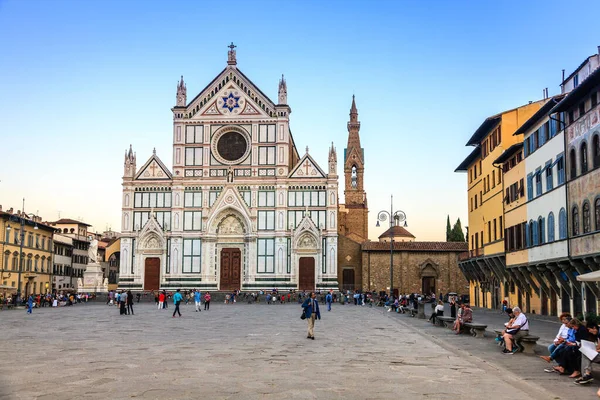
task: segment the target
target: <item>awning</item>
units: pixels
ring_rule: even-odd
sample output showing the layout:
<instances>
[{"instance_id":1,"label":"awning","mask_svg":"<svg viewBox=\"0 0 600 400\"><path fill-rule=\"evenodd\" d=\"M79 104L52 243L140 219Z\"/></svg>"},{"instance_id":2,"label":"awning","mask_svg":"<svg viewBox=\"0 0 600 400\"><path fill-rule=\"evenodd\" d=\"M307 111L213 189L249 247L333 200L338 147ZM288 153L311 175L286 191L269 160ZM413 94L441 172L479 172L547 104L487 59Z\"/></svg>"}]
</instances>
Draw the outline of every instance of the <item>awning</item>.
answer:
<instances>
[{"instance_id":1,"label":"awning","mask_svg":"<svg viewBox=\"0 0 600 400\"><path fill-rule=\"evenodd\" d=\"M600 271L595 271L581 275L579 275L575 278L579 281L588 282L600 282Z\"/></svg>"}]
</instances>

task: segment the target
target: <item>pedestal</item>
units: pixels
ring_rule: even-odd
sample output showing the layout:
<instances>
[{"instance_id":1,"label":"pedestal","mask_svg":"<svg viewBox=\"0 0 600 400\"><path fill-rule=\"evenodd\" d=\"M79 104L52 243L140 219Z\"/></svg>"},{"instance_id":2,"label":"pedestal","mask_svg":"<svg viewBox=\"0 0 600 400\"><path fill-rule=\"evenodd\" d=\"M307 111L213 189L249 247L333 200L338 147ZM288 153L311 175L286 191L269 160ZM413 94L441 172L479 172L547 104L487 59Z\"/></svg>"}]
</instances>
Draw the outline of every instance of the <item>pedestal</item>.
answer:
<instances>
[{"instance_id":1,"label":"pedestal","mask_svg":"<svg viewBox=\"0 0 600 400\"><path fill-rule=\"evenodd\" d=\"M425 305L423 302L419 302L418 305L418 309L417 318L420 319L424 319L426 318L424 308L425 310Z\"/></svg>"},{"instance_id":2,"label":"pedestal","mask_svg":"<svg viewBox=\"0 0 600 400\"><path fill-rule=\"evenodd\" d=\"M77 291L80 292L105 293L108 292L108 282L104 279L101 265L98 263L91 263L86 266L83 278L83 285L77 287Z\"/></svg>"}]
</instances>

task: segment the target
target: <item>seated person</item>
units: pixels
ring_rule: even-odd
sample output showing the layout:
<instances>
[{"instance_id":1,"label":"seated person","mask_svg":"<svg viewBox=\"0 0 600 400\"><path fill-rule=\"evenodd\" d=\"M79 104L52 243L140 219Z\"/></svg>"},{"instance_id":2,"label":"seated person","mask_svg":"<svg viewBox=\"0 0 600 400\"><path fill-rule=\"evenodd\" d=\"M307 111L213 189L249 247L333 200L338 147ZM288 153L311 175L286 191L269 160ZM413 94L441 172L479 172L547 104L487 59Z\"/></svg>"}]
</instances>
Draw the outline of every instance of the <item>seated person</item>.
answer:
<instances>
[{"instance_id":1,"label":"seated person","mask_svg":"<svg viewBox=\"0 0 600 400\"><path fill-rule=\"evenodd\" d=\"M529 324L527 319L524 313L522 313L520 307L514 307L513 312L515 316L513 322L506 326L506 329L503 335L505 346L503 353L508 354L513 354L513 338L515 341L515 343L521 338L529 334Z\"/></svg>"},{"instance_id":2,"label":"seated person","mask_svg":"<svg viewBox=\"0 0 600 400\"><path fill-rule=\"evenodd\" d=\"M591 373L591 362L600 363L600 354L596 355L593 359L588 358L585 354L582 353L581 358L581 377L575 380L575 383L580 384L585 384L590 383L593 379ZM600 342L598 341L599 329L597 324L593 323L588 323L587 327L588 333L588 340L594 342L596 345L596 351L599 352L600 350Z\"/></svg>"},{"instance_id":3,"label":"seated person","mask_svg":"<svg viewBox=\"0 0 600 400\"><path fill-rule=\"evenodd\" d=\"M430 315L429 321L432 321L435 325L436 321L436 317L443 316L444 312L444 306L442 301L438 301L438 303L433 311L431 317Z\"/></svg>"},{"instance_id":4,"label":"seated person","mask_svg":"<svg viewBox=\"0 0 600 400\"><path fill-rule=\"evenodd\" d=\"M461 306L462 312L461 314L460 312L460 316L455 323L455 328L456 334L460 334L461 330L461 326L465 323L473 322L472 321L472 310L469 306L468 304L464 304Z\"/></svg>"},{"instance_id":5,"label":"seated person","mask_svg":"<svg viewBox=\"0 0 600 400\"><path fill-rule=\"evenodd\" d=\"M565 350L560 353L557 357L558 366L556 366L552 369L562 374L573 372L569 377L576 378L580 376L579 368L581 364L581 353L579 352L579 348L581 340L588 340L588 331L579 320L575 318L570 321L569 325L570 329L565 345Z\"/></svg>"},{"instance_id":6,"label":"seated person","mask_svg":"<svg viewBox=\"0 0 600 400\"><path fill-rule=\"evenodd\" d=\"M509 317L509 321L504 324L506 329L506 327L514 322L515 316L513 312L512 308L507 308L505 311ZM502 332L500 337L496 337L495 339L496 341L504 343L503 337L506 332L506 330L505 328Z\"/></svg>"},{"instance_id":7,"label":"seated person","mask_svg":"<svg viewBox=\"0 0 600 400\"><path fill-rule=\"evenodd\" d=\"M549 356L539 356L541 358L549 363L556 358L559 353L564 350L564 345L567 338L569 328L566 326L571 319L571 315L568 313L562 313L559 318L562 324L558 331L557 335L552 344L548 346Z\"/></svg>"}]
</instances>

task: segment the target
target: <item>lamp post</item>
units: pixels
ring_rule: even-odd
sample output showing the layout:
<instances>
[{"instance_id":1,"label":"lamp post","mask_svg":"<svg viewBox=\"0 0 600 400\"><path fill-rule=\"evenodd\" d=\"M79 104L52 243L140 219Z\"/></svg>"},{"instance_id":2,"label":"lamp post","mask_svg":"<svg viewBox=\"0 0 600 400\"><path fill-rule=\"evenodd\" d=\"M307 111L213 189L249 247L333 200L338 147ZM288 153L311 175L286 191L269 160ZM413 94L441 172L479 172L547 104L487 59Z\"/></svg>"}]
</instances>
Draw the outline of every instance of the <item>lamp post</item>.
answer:
<instances>
[{"instance_id":1,"label":"lamp post","mask_svg":"<svg viewBox=\"0 0 600 400\"><path fill-rule=\"evenodd\" d=\"M393 206L393 196L392 194L390 205L390 211L383 210L378 213L377 218L377 222L376 226L379 227L381 222L385 222L389 218L390 234L390 297L393 297L393 242L394 244L392 228L399 225L400 223L404 222L404 227L407 227L406 215L403 211L399 210L394 211Z\"/></svg>"},{"instance_id":2,"label":"lamp post","mask_svg":"<svg viewBox=\"0 0 600 400\"><path fill-rule=\"evenodd\" d=\"M29 223L34 225L34 229L37 230L38 228L37 223L33 222L34 223L23 217L33 217L35 214L25 214L24 207L25 199L23 199L23 210L21 216L10 215L8 219L9 222L20 222L20 237L19 256L18 277L17 290L16 303L19 304L21 303L21 275L23 268L23 249L24 243L25 229L24 229L26 221ZM6 229L9 233L12 228L7 222L7 227Z\"/></svg>"}]
</instances>

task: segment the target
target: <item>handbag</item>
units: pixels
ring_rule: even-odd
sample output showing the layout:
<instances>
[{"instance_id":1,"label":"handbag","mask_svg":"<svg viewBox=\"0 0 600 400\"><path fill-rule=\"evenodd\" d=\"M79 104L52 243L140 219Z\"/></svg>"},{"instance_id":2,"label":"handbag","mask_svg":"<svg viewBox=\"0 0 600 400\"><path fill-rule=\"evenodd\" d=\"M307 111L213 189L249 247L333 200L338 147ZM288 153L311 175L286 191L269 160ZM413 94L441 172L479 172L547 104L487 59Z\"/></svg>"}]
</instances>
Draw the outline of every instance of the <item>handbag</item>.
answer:
<instances>
[{"instance_id":1,"label":"handbag","mask_svg":"<svg viewBox=\"0 0 600 400\"><path fill-rule=\"evenodd\" d=\"M305 312L303 311L300 318L302 319L300 320L305 320L306 318Z\"/></svg>"}]
</instances>

